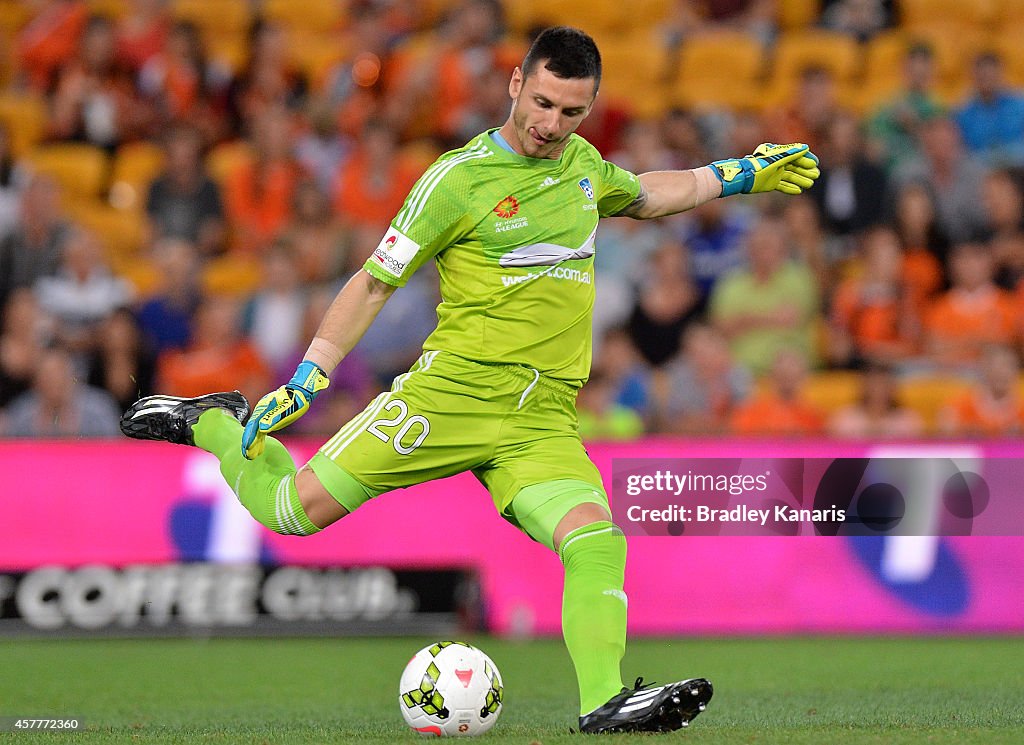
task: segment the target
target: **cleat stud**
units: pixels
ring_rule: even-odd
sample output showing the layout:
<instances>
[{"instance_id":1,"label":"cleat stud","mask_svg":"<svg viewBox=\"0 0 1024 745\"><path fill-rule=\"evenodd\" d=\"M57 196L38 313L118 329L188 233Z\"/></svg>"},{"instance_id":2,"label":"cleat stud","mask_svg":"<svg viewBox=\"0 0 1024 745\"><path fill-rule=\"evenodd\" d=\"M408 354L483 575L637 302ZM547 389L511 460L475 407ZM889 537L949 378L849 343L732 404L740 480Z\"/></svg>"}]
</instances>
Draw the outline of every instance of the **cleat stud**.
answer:
<instances>
[{"instance_id":1,"label":"cleat stud","mask_svg":"<svg viewBox=\"0 0 1024 745\"><path fill-rule=\"evenodd\" d=\"M696 697L697 696L699 695L699 690L696 688L695 688L691 690L691 695Z\"/></svg>"},{"instance_id":2,"label":"cleat stud","mask_svg":"<svg viewBox=\"0 0 1024 745\"><path fill-rule=\"evenodd\" d=\"M706 704L702 703L700 705L699 703L698 709L701 713L702 712L706 709Z\"/></svg>"},{"instance_id":3,"label":"cleat stud","mask_svg":"<svg viewBox=\"0 0 1024 745\"><path fill-rule=\"evenodd\" d=\"M673 696L672 699L672 703L675 704L680 704L681 700L679 696Z\"/></svg>"},{"instance_id":4,"label":"cleat stud","mask_svg":"<svg viewBox=\"0 0 1024 745\"><path fill-rule=\"evenodd\" d=\"M685 728L689 726L689 721L684 721L681 723L681 727Z\"/></svg>"}]
</instances>

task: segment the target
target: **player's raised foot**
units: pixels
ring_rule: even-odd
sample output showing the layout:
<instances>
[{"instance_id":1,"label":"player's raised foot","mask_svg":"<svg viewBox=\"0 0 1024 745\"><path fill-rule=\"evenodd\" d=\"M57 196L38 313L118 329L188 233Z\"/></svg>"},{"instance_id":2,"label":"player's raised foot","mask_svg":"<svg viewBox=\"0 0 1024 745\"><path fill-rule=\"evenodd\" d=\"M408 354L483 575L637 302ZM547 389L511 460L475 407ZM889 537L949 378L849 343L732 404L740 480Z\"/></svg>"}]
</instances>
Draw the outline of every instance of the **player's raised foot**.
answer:
<instances>
[{"instance_id":1,"label":"player's raised foot","mask_svg":"<svg viewBox=\"0 0 1024 745\"><path fill-rule=\"evenodd\" d=\"M633 690L625 689L596 710L580 717L579 724L581 733L668 732L687 727L694 718L705 709L713 694L712 684L704 678L691 679L657 687L645 687L642 683L642 678L638 678Z\"/></svg>"},{"instance_id":2,"label":"player's raised foot","mask_svg":"<svg viewBox=\"0 0 1024 745\"><path fill-rule=\"evenodd\" d=\"M208 394L193 398L185 398L166 395L154 395L139 400L128 409L120 419L121 432L131 438L147 440L160 440L178 444L194 445L192 429L204 412L216 408L224 409L242 424L250 413L249 403L239 391Z\"/></svg>"}]
</instances>

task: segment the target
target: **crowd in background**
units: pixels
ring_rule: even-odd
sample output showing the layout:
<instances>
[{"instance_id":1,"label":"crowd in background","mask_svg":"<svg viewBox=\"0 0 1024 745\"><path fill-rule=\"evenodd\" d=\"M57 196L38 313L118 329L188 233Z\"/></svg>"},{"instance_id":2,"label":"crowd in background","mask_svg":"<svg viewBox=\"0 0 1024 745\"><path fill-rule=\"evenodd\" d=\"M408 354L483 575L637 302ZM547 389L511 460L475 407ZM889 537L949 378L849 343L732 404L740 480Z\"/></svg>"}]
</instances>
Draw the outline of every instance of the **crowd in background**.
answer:
<instances>
[{"instance_id":1,"label":"crowd in background","mask_svg":"<svg viewBox=\"0 0 1024 745\"><path fill-rule=\"evenodd\" d=\"M287 12L287 3L170 0L0 0L0 81L0 434L7 436L114 436L120 412L138 397L157 392L187 396L236 387L252 401L289 377L336 291L366 260L420 173L438 154L505 120L509 107L507 81L535 29L516 0L356 0L311 2L324 16ZM637 54L658 53L657 86L625 96L615 85L631 63L612 39L605 62L609 85L580 131L610 160L635 172L692 167L751 152L761 141L807 141L821 158L822 178L805 196L719 199L683 215L657 221L605 220L598 236L594 375L579 397L581 428L587 438L624 439L647 433L895 438L1019 435L1024 426L1020 373L1024 318L1024 92L1014 86L1019 70L998 45L978 45L956 60L959 78L951 84L943 37L900 32L904 8L873 0L798 3L813 10L794 31L780 0L665 2L643 28ZM332 386L293 431L330 435L415 359L436 318L437 278L428 265L392 297L363 341L332 375ZM739 102L730 80L719 80L723 105L689 102L674 77L689 48L716 36L749 38L762 54L761 83ZM885 91L867 94L834 68L835 56L806 61L780 86L770 63L788 35L822 30L848 39L860 54L901 33Z\"/></svg>"}]
</instances>

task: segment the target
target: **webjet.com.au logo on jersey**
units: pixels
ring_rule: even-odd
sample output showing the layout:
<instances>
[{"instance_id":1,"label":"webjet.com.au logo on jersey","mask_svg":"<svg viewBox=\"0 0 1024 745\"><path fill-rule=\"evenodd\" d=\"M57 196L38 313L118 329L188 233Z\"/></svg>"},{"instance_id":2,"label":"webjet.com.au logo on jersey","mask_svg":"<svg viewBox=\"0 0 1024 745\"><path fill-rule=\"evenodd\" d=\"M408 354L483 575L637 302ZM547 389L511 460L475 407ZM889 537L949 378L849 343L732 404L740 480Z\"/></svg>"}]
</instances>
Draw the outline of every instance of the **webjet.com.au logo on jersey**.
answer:
<instances>
[{"instance_id":1,"label":"webjet.com.au logo on jersey","mask_svg":"<svg viewBox=\"0 0 1024 745\"><path fill-rule=\"evenodd\" d=\"M566 280L588 285L592 284L592 276L590 271L565 267L555 267L542 272L511 276L506 274L501 277L504 286L508 287L523 283L543 277L548 277L560 280Z\"/></svg>"}]
</instances>

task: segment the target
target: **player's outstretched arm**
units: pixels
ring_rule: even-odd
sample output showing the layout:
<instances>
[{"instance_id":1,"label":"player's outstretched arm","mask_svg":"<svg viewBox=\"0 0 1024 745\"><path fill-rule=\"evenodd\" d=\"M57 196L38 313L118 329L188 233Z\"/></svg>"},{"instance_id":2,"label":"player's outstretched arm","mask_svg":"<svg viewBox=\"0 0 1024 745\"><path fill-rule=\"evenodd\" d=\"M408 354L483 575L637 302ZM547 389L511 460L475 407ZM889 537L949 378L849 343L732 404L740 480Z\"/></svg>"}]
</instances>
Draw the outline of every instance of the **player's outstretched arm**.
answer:
<instances>
[{"instance_id":1,"label":"player's outstretched arm","mask_svg":"<svg viewBox=\"0 0 1024 745\"><path fill-rule=\"evenodd\" d=\"M244 456L251 459L262 453L266 434L285 428L306 413L310 404L319 392L328 387L330 373L363 336L387 300L396 288L373 277L364 271L359 271L340 291L328 309L301 363L289 382L260 399L244 429L241 445Z\"/></svg>"},{"instance_id":2,"label":"player's outstretched arm","mask_svg":"<svg viewBox=\"0 0 1024 745\"><path fill-rule=\"evenodd\" d=\"M690 170L649 172L640 175L641 192L637 199L619 214L641 219L660 217L686 211L717 197L745 193L779 191L788 194L799 194L813 184L820 174L817 158L803 142L784 145L763 143L750 155L740 158L717 161L705 167Z\"/></svg>"}]
</instances>

